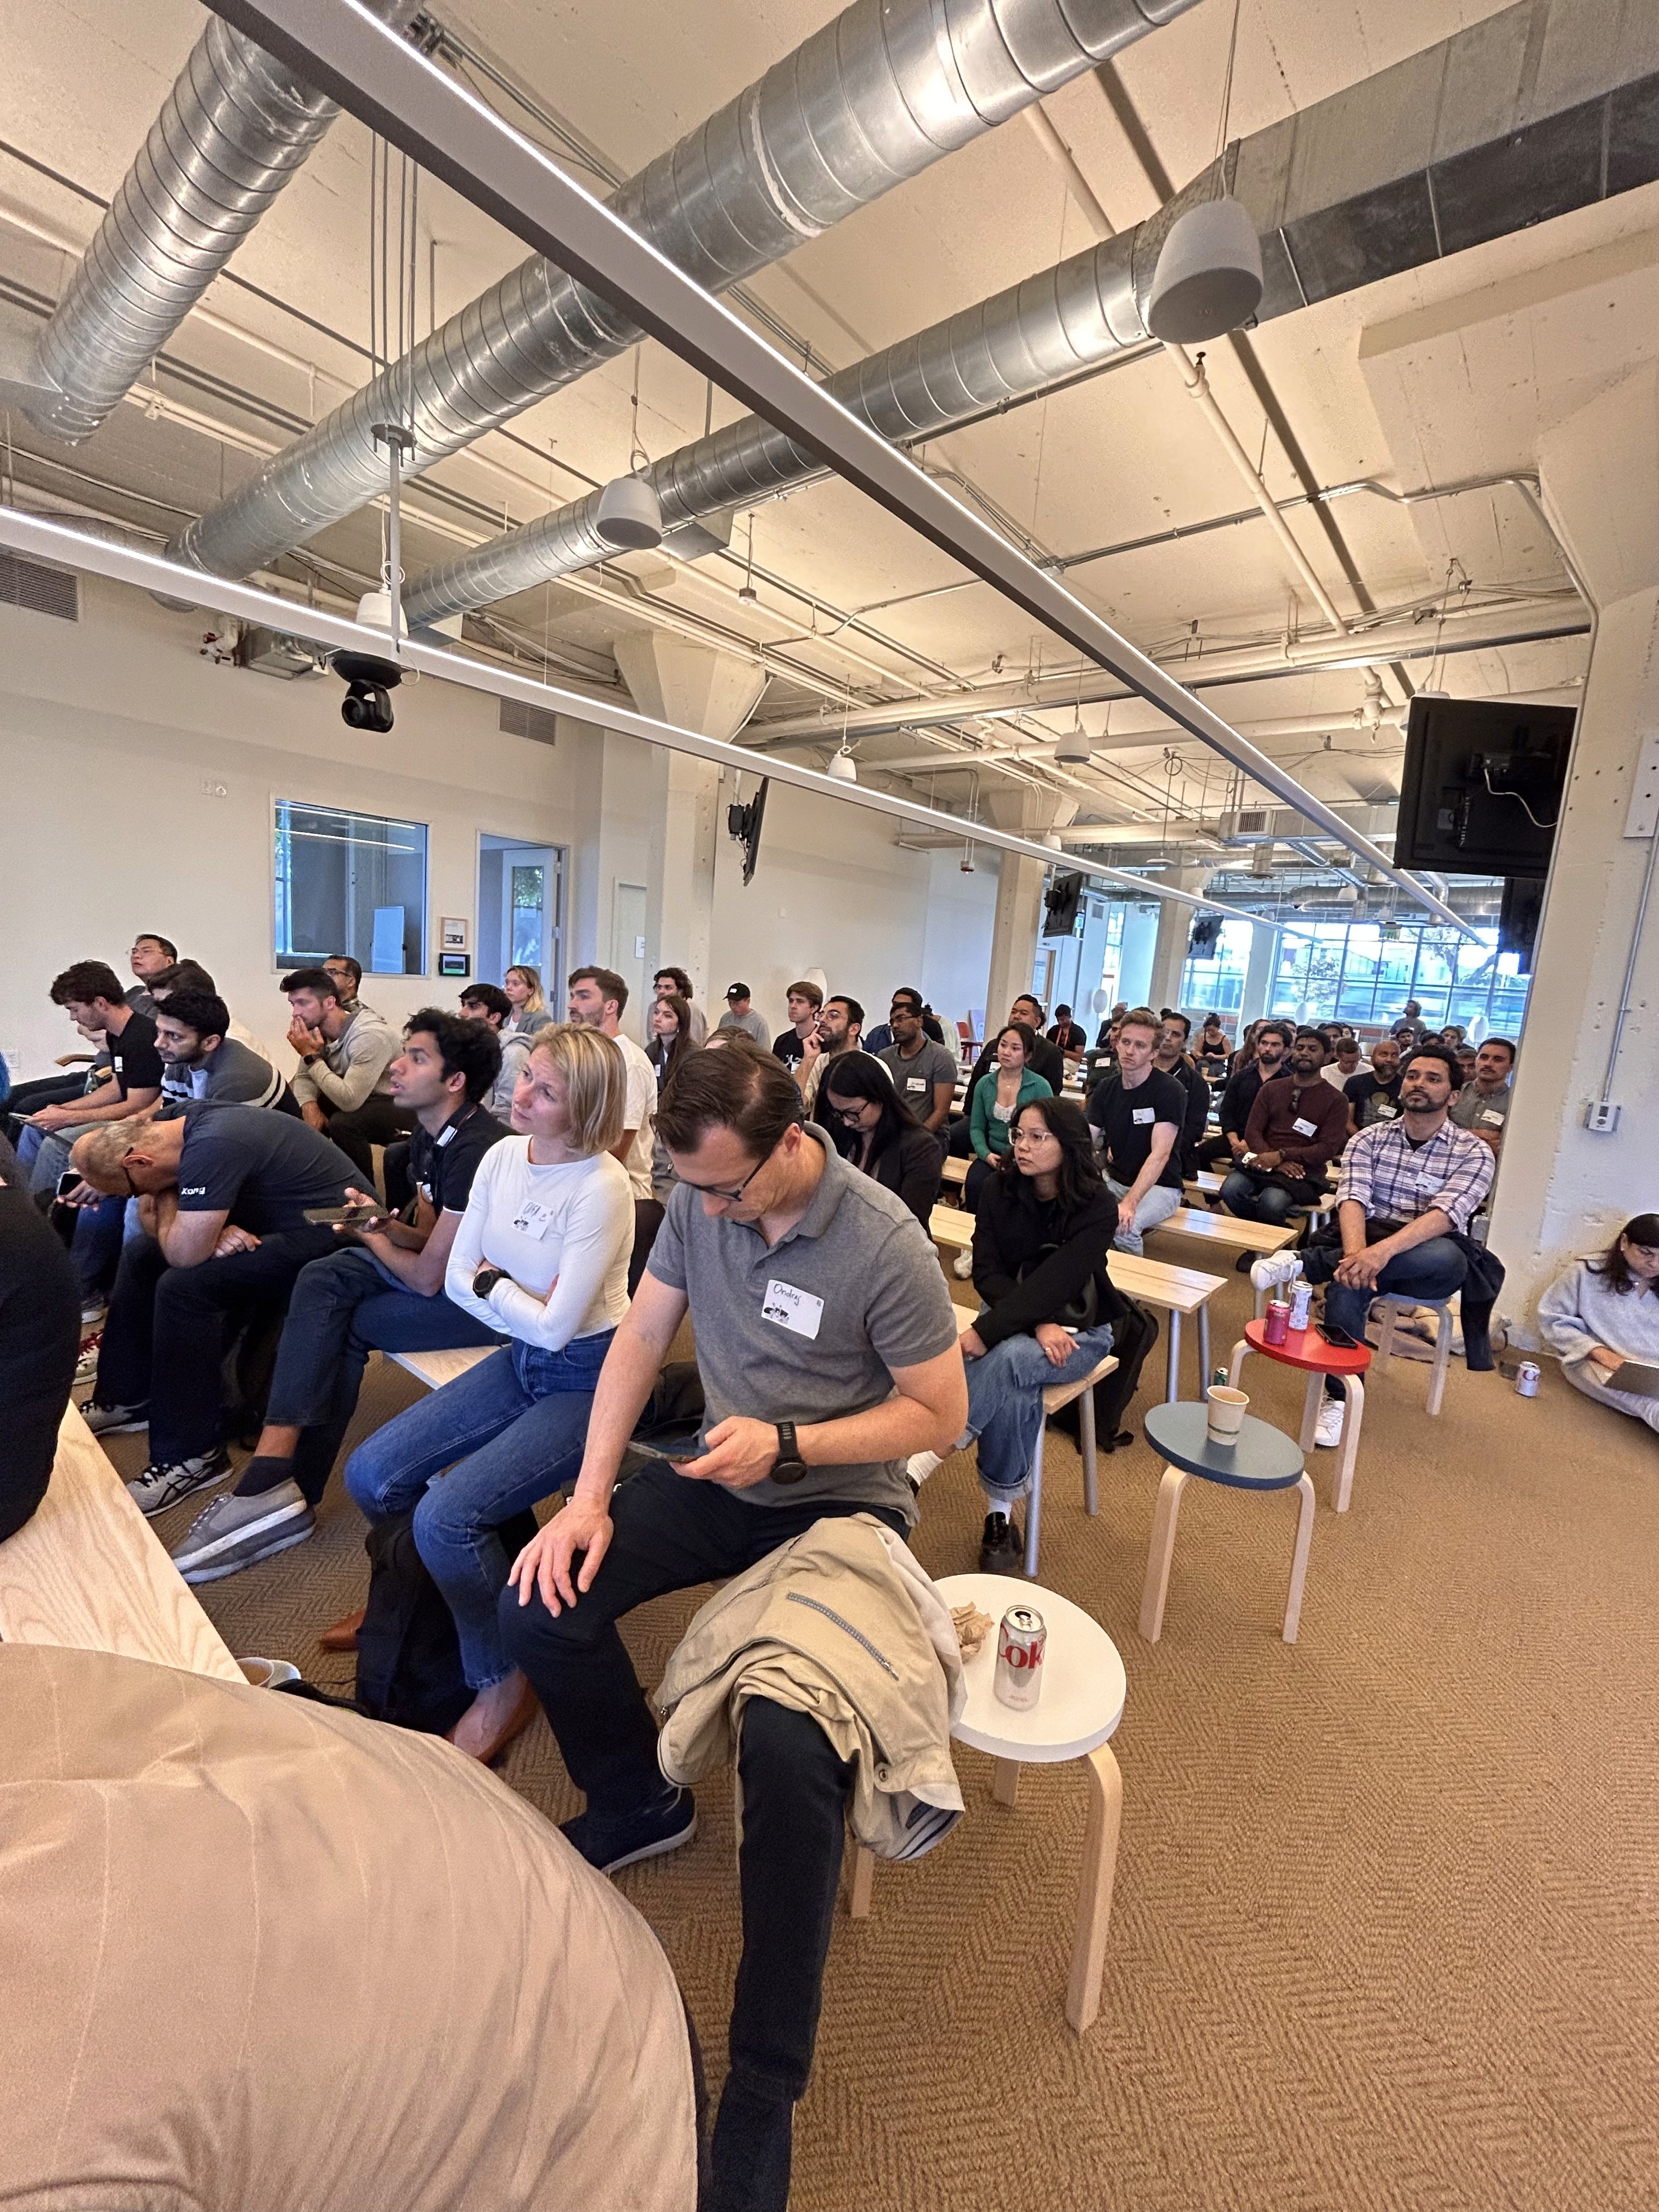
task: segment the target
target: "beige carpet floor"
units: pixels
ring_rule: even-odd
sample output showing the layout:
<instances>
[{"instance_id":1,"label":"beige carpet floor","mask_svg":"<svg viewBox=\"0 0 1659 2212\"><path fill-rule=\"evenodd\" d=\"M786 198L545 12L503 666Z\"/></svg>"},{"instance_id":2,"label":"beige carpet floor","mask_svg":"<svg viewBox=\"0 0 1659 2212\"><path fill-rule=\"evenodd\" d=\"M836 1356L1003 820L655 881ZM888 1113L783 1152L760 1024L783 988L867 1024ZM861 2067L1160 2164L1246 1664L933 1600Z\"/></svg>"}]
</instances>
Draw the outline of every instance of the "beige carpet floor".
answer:
<instances>
[{"instance_id":1,"label":"beige carpet floor","mask_svg":"<svg viewBox=\"0 0 1659 2212\"><path fill-rule=\"evenodd\" d=\"M1535 1402L1455 1364L1441 1419L1425 1416L1426 1368L1399 1362L1373 1392L1350 1513L1329 1511L1334 1454L1314 1455L1320 1502L1298 1645L1279 1641L1295 1501L1188 1486L1162 1643L1148 1648L1135 1627L1158 1462L1144 1440L1102 1463L1101 1514L1085 1517L1074 1448L1050 1432L1042 1579L1092 1612L1123 1652L1130 1688L1116 1747L1126 1787L1121 1847L1100 2021L1079 2041L1061 2014L1085 1796L1075 1769L1028 1769L1017 1809L991 1801L988 1760L957 1753L969 1814L939 1850L915 1867L878 1871L873 1919L836 1925L815 2075L797 2120L798 2212L1000 2212L1065 2206L1085 2212L1626 2212L1659 2203L1659 1846L1653 1801L1659 1681L1659 1437L1577 1397L1549 1370ZM619 1879L673 1960L717 2081L739 1937L729 1793L710 1787L692 1846ZM336 1482L309 1544L202 1595L234 1650L292 1657L322 1685L346 1686L349 1666L317 1653L315 1632L362 1597L362 1523ZM966 1455L929 1482L917 1552L935 1574L974 1565L981 1506ZM577 1802L541 1720L508 1755L505 1778L556 1820ZM654 1684L698 1592L637 1615L629 1638L647 1686ZM1245 1370L1258 1412L1294 1431L1299 1381L1255 1360ZM414 1396L412 1383L375 1363L360 1419L381 1421ZM1242 1279L1222 1293L1214 1340L1222 1357L1249 1311ZM125 1437L111 1452L131 1473L143 1440ZM1159 1346L1140 1402L1162 1389Z\"/></svg>"}]
</instances>

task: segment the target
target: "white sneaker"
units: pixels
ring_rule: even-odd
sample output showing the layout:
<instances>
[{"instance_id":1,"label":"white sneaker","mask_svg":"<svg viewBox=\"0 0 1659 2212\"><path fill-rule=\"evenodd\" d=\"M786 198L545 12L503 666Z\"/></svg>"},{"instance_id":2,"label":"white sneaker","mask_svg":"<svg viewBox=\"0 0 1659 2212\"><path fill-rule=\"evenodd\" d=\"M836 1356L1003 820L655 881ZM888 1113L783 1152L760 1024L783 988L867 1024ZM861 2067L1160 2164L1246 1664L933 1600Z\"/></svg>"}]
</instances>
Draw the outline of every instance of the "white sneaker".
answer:
<instances>
[{"instance_id":1,"label":"white sneaker","mask_svg":"<svg viewBox=\"0 0 1659 2212\"><path fill-rule=\"evenodd\" d=\"M1303 1262L1299 1254L1288 1250L1269 1256L1264 1256L1255 1261L1250 1268L1250 1279L1256 1291L1264 1291L1294 1281L1303 1273Z\"/></svg>"},{"instance_id":2,"label":"white sneaker","mask_svg":"<svg viewBox=\"0 0 1659 2212\"><path fill-rule=\"evenodd\" d=\"M1315 1442L1317 1448L1334 1449L1340 1444L1346 1401L1327 1395L1323 1399L1316 1419Z\"/></svg>"},{"instance_id":3,"label":"white sneaker","mask_svg":"<svg viewBox=\"0 0 1659 2212\"><path fill-rule=\"evenodd\" d=\"M943 1462L942 1455L930 1451L924 1451L911 1455L906 1464L906 1475L914 1491L919 1492L921 1486Z\"/></svg>"},{"instance_id":4,"label":"white sneaker","mask_svg":"<svg viewBox=\"0 0 1659 2212\"><path fill-rule=\"evenodd\" d=\"M973 1254L970 1247L957 1253L952 1265L952 1272L956 1278L965 1280L971 1279L973 1270Z\"/></svg>"}]
</instances>

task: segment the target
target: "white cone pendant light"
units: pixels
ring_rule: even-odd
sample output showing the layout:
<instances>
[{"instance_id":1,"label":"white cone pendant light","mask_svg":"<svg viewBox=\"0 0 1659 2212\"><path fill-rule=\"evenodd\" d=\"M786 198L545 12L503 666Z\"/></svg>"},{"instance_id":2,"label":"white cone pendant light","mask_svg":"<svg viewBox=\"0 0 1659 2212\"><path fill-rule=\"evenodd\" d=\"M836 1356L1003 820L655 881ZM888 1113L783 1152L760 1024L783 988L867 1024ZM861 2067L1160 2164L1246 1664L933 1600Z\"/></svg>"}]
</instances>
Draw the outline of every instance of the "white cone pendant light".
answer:
<instances>
[{"instance_id":1,"label":"white cone pendant light","mask_svg":"<svg viewBox=\"0 0 1659 2212\"><path fill-rule=\"evenodd\" d=\"M1147 309L1147 326L1159 340L1181 344L1203 343L1243 326L1256 311L1262 295L1264 279L1260 242L1253 220L1239 200L1229 196L1199 203L1186 210L1171 226L1157 262Z\"/></svg>"},{"instance_id":2,"label":"white cone pendant light","mask_svg":"<svg viewBox=\"0 0 1659 2212\"><path fill-rule=\"evenodd\" d=\"M649 482L641 477L629 476L612 480L603 488L596 520L597 533L608 544L621 550L643 550L657 547L662 541L663 529L659 500Z\"/></svg>"},{"instance_id":3,"label":"white cone pendant light","mask_svg":"<svg viewBox=\"0 0 1659 2212\"><path fill-rule=\"evenodd\" d=\"M848 782L856 782L858 779L856 764L851 751L842 749L833 755L826 764L825 773L832 779Z\"/></svg>"}]
</instances>

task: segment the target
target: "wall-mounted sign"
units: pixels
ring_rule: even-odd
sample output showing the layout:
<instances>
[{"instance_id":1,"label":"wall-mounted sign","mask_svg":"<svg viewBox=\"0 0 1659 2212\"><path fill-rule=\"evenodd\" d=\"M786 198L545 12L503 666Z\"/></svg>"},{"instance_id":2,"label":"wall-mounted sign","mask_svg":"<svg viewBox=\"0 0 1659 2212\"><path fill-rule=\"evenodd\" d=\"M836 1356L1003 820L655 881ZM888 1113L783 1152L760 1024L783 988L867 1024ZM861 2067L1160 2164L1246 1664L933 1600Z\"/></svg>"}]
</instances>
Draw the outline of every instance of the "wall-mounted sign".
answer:
<instances>
[{"instance_id":1,"label":"wall-mounted sign","mask_svg":"<svg viewBox=\"0 0 1659 2212\"><path fill-rule=\"evenodd\" d=\"M445 951L464 951L468 949L469 923L467 918L445 917L441 920L441 949Z\"/></svg>"}]
</instances>

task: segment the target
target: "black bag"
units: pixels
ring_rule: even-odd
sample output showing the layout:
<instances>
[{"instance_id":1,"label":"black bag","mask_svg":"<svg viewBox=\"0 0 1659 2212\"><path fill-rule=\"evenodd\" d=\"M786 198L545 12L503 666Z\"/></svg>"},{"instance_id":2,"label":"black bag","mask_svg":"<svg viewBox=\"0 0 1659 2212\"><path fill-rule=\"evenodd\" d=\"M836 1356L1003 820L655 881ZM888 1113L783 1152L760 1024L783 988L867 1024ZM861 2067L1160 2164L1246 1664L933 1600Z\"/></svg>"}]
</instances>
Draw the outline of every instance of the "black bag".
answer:
<instances>
[{"instance_id":1,"label":"black bag","mask_svg":"<svg viewBox=\"0 0 1659 2212\"><path fill-rule=\"evenodd\" d=\"M1113 1331L1113 1354L1118 1364L1113 1373L1094 1387L1093 1396L1097 1449L1109 1454L1125 1431L1125 1417L1137 1391L1143 1367L1160 1334L1157 1315L1113 1285L1113 1304L1122 1308L1109 1316ZM1049 1425L1076 1438L1080 1436L1079 1401L1074 1400L1054 1416Z\"/></svg>"},{"instance_id":2,"label":"black bag","mask_svg":"<svg viewBox=\"0 0 1659 2212\"><path fill-rule=\"evenodd\" d=\"M374 1524L364 1540L371 1567L368 1595L357 1642L356 1707L368 1717L422 1732L446 1735L471 1705L475 1693L465 1679L454 1621L446 1601L418 1555L410 1512ZM499 1534L511 1559L536 1535L535 1515L526 1510L501 1526Z\"/></svg>"}]
</instances>

